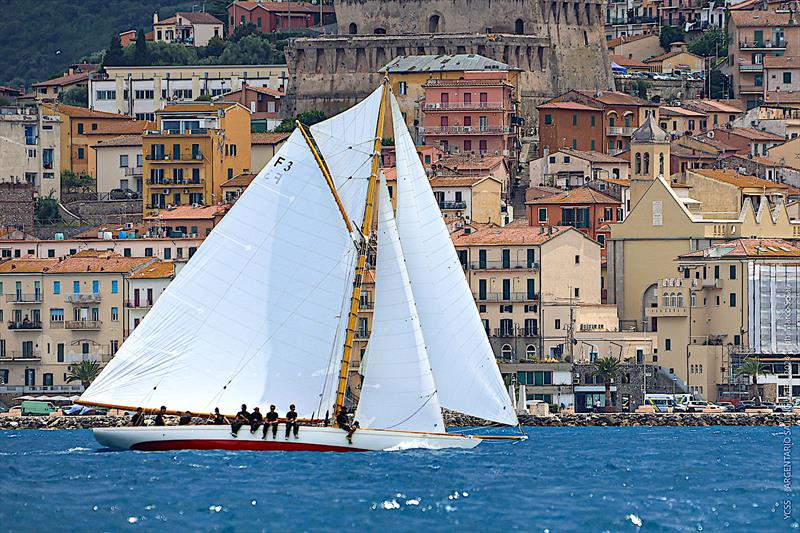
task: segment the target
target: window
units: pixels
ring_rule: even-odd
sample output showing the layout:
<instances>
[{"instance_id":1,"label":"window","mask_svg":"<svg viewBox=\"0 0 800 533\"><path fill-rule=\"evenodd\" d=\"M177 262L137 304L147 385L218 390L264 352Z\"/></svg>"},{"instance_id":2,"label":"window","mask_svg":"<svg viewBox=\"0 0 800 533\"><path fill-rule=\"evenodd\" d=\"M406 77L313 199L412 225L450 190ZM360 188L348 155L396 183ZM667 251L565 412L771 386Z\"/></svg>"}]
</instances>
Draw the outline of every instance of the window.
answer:
<instances>
[{"instance_id":1,"label":"window","mask_svg":"<svg viewBox=\"0 0 800 533\"><path fill-rule=\"evenodd\" d=\"M596 143L595 139L591 139L590 144L590 149L591 151L595 151L596 149Z\"/></svg>"},{"instance_id":2,"label":"window","mask_svg":"<svg viewBox=\"0 0 800 533\"><path fill-rule=\"evenodd\" d=\"M544 124L547 125L552 125L552 115L548 114L545 114L544 117Z\"/></svg>"},{"instance_id":3,"label":"window","mask_svg":"<svg viewBox=\"0 0 800 533\"><path fill-rule=\"evenodd\" d=\"M111 310L111 320L114 321L118 321L119 319L119 308L117 307L112 307Z\"/></svg>"},{"instance_id":4,"label":"window","mask_svg":"<svg viewBox=\"0 0 800 533\"><path fill-rule=\"evenodd\" d=\"M567 164L571 163L571 157L569 156L564 156L564 158L563 159L565 164Z\"/></svg>"},{"instance_id":5,"label":"window","mask_svg":"<svg viewBox=\"0 0 800 533\"><path fill-rule=\"evenodd\" d=\"M720 267L719 265L715 265L714 268L714 277L715 279L719 279L720 277Z\"/></svg>"},{"instance_id":6,"label":"window","mask_svg":"<svg viewBox=\"0 0 800 533\"><path fill-rule=\"evenodd\" d=\"M574 138L573 137L571 145L573 150L576 150L577 148L577 140Z\"/></svg>"},{"instance_id":7,"label":"window","mask_svg":"<svg viewBox=\"0 0 800 533\"><path fill-rule=\"evenodd\" d=\"M77 126L77 133L79 134L83 134L84 132L84 124L82 123L78 123Z\"/></svg>"},{"instance_id":8,"label":"window","mask_svg":"<svg viewBox=\"0 0 800 533\"><path fill-rule=\"evenodd\" d=\"M118 293L118 281L116 280L112 280L111 283L111 293L114 294Z\"/></svg>"},{"instance_id":9,"label":"window","mask_svg":"<svg viewBox=\"0 0 800 533\"><path fill-rule=\"evenodd\" d=\"M62 343L58 343L57 346L57 362L61 363L65 361L65 345Z\"/></svg>"},{"instance_id":10,"label":"window","mask_svg":"<svg viewBox=\"0 0 800 533\"><path fill-rule=\"evenodd\" d=\"M407 94L407 82L403 81L401 81L398 88L399 90L399 95L404 96Z\"/></svg>"},{"instance_id":11,"label":"window","mask_svg":"<svg viewBox=\"0 0 800 533\"><path fill-rule=\"evenodd\" d=\"M527 297L530 301L531 300L535 299L536 296L535 291L535 279L527 279Z\"/></svg>"},{"instance_id":12,"label":"window","mask_svg":"<svg viewBox=\"0 0 800 533\"><path fill-rule=\"evenodd\" d=\"M73 281L73 294L80 294L80 282L78 281Z\"/></svg>"},{"instance_id":13,"label":"window","mask_svg":"<svg viewBox=\"0 0 800 533\"><path fill-rule=\"evenodd\" d=\"M513 351L511 345L507 344L504 344L501 348L501 358L510 360L512 357Z\"/></svg>"},{"instance_id":14,"label":"window","mask_svg":"<svg viewBox=\"0 0 800 533\"><path fill-rule=\"evenodd\" d=\"M96 90L96 100L114 100L116 97L116 90Z\"/></svg>"},{"instance_id":15,"label":"window","mask_svg":"<svg viewBox=\"0 0 800 533\"><path fill-rule=\"evenodd\" d=\"M596 118L593 114L590 118L590 123L591 127L595 127L596 123Z\"/></svg>"},{"instance_id":16,"label":"window","mask_svg":"<svg viewBox=\"0 0 800 533\"><path fill-rule=\"evenodd\" d=\"M671 339L667 338L666 340L665 338L665 351L671 351Z\"/></svg>"},{"instance_id":17,"label":"window","mask_svg":"<svg viewBox=\"0 0 800 533\"><path fill-rule=\"evenodd\" d=\"M53 294L57 295L60 294L61 286L61 285L60 281L54 281L53 284Z\"/></svg>"},{"instance_id":18,"label":"window","mask_svg":"<svg viewBox=\"0 0 800 533\"><path fill-rule=\"evenodd\" d=\"M149 247L145 248L144 256L146 257L152 257L153 255L153 248Z\"/></svg>"},{"instance_id":19,"label":"window","mask_svg":"<svg viewBox=\"0 0 800 533\"><path fill-rule=\"evenodd\" d=\"M573 126L577 126L577 114L573 114L572 117L572 124Z\"/></svg>"},{"instance_id":20,"label":"window","mask_svg":"<svg viewBox=\"0 0 800 533\"><path fill-rule=\"evenodd\" d=\"M635 157L635 173L637 174L641 174L641 154L636 152Z\"/></svg>"},{"instance_id":21,"label":"window","mask_svg":"<svg viewBox=\"0 0 800 533\"><path fill-rule=\"evenodd\" d=\"M561 320L559 319L555 319L554 322L554 329L559 330L561 329Z\"/></svg>"},{"instance_id":22,"label":"window","mask_svg":"<svg viewBox=\"0 0 800 533\"><path fill-rule=\"evenodd\" d=\"M601 234L598 234L597 236L597 240L598 242L601 246L601 248L605 248L605 243L606 239L605 235Z\"/></svg>"},{"instance_id":23,"label":"window","mask_svg":"<svg viewBox=\"0 0 800 533\"><path fill-rule=\"evenodd\" d=\"M100 292L100 287L99 280L93 280L92 283L92 293L95 294L99 294Z\"/></svg>"},{"instance_id":24,"label":"window","mask_svg":"<svg viewBox=\"0 0 800 533\"><path fill-rule=\"evenodd\" d=\"M574 256L575 258L575 264L580 264L580 255L576 255Z\"/></svg>"},{"instance_id":25,"label":"window","mask_svg":"<svg viewBox=\"0 0 800 533\"><path fill-rule=\"evenodd\" d=\"M575 287L574 290L574 297L576 298L580 298L580 289L577 287Z\"/></svg>"},{"instance_id":26,"label":"window","mask_svg":"<svg viewBox=\"0 0 800 533\"><path fill-rule=\"evenodd\" d=\"M64 308L50 308L50 322L64 322Z\"/></svg>"},{"instance_id":27,"label":"window","mask_svg":"<svg viewBox=\"0 0 800 533\"><path fill-rule=\"evenodd\" d=\"M127 154L121 154L119 157L119 167L122 168L126 168L128 167L129 159Z\"/></svg>"},{"instance_id":28,"label":"window","mask_svg":"<svg viewBox=\"0 0 800 533\"><path fill-rule=\"evenodd\" d=\"M792 83L792 76L791 72L783 72L783 83L789 84Z\"/></svg>"},{"instance_id":29,"label":"window","mask_svg":"<svg viewBox=\"0 0 800 533\"><path fill-rule=\"evenodd\" d=\"M736 307L736 293L730 293L729 296L729 306L732 307Z\"/></svg>"},{"instance_id":30,"label":"window","mask_svg":"<svg viewBox=\"0 0 800 533\"><path fill-rule=\"evenodd\" d=\"M80 146L77 150L77 158L78 160L82 160L85 159L85 148L81 147Z\"/></svg>"},{"instance_id":31,"label":"window","mask_svg":"<svg viewBox=\"0 0 800 533\"><path fill-rule=\"evenodd\" d=\"M737 271L736 269L736 265L730 265L729 268L729 279L734 280L736 279L736 275Z\"/></svg>"}]
</instances>

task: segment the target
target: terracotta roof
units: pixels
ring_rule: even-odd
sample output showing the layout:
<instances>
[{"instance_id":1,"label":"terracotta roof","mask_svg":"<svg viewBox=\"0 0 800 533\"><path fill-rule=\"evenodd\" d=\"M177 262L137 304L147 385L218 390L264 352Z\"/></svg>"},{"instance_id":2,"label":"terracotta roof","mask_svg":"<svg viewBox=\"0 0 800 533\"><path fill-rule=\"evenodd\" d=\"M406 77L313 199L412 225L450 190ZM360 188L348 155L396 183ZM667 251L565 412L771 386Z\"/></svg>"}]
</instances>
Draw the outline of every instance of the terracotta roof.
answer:
<instances>
[{"instance_id":1,"label":"terracotta roof","mask_svg":"<svg viewBox=\"0 0 800 533\"><path fill-rule=\"evenodd\" d=\"M645 63L641 61L614 54L609 54L609 59L613 62L620 66L627 67L634 67L645 68L649 69L651 67Z\"/></svg>"},{"instance_id":2,"label":"terracotta roof","mask_svg":"<svg viewBox=\"0 0 800 533\"><path fill-rule=\"evenodd\" d=\"M526 201L526 204L540 205L559 204L620 204L618 200L602 193L590 187L583 186L550 196L537 199L530 201Z\"/></svg>"},{"instance_id":3,"label":"terracotta roof","mask_svg":"<svg viewBox=\"0 0 800 533\"><path fill-rule=\"evenodd\" d=\"M505 160L503 156L499 156L489 155L485 156L473 155L447 155L433 163L441 165L449 169L457 171L489 171L503 165Z\"/></svg>"},{"instance_id":4,"label":"terracotta roof","mask_svg":"<svg viewBox=\"0 0 800 533\"><path fill-rule=\"evenodd\" d=\"M272 145L282 142L290 136L290 133L251 133L251 144L253 145L257 144Z\"/></svg>"},{"instance_id":5,"label":"terracotta roof","mask_svg":"<svg viewBox=\"0 0 800 533\"><path fill-rule=\"evenodd\" d=\"M707 115L705 113L688 109L682 107L668 106L663 106L659 108L659 116L674 116L697 117L706 117Z\"/></svg>"},{"instance_id":6,"label":"terracotta roof","mask_svg":"<svg viewBox=\"0 0 800 533\"><path fill-rule=\"evenodd\" d=\"M551 196L559 193L563 190L555 187L543 186L532 186L525 190L525 199L526 203L536 199Z\"/></svg>"},{"instance_id":7,"label":"terracotta roof","mask_svg":"<svg viewBox=\"0 0 800 533\"><path fill-rule=\"evenodd\" d=\"M207 103L197 102L171 102L165 105L165 107L160 110L156 111L156 114L166 114L180 112L201 112L214 113L221 109L228 109L242 104L234 102L223 102L211 102Z\"/></svg>"},{"instance_id":8,"label":"terracotta roof","mask_svg":"<svg viewBox=\"0 0 800 533\"><path fill-rule=\"evenodd\" d=\"M123 224L106 224L98 226L82 232L74 236L75 239L83 240L88 239L97 240L99 232L111 232L116 239L121 231L127 234L133 234L142 235L147 233L149 226L141 223L135 224L133 228L128 228Z\"/></svg>"},{"instance_id":9,"label":"terracotta roof","mask_svg":"<svg viewBox=\"0 0 800 533\"><path fill-rule=\"evenodd\" d=\"M702 59L700 56L684 50L677 50L679 51L674 51L650 58L645 60L645 63L650 63L659 62L677 56L681 54L686 54L697 58Z\"/></svg>"},{"instance_id":10,"label":"terracotta roof","mask_svg":"<svg viewBox=\"0 0 800 533\"><path fill-rule=\"evenodd\" d=\"M106 118L123 120L128 121L132 121L131 117L124 115L99 111L81 107L58 103L59 104L47 105L55 111L73 118Z\"/></svg>"},{"instance_id":11,"label":"terracotta roof","mask_svg":"<svg viewBox=\"0 0 800 533\"><path fill-rule=\"evenodd\" d=\"M221 184L221 188L232 187L247 187L253 180L257 175L253 173L242 173Z\"/></svg>"},{"instance_id":12,"label":"terracotta roof","mask_svg":"<svg viewBox=\"0 0 800 533\"><path fill-rule=\"evenodd\" d=\"M753 258L757 257L768 258L800 258L800 247L793 242L780 239L739 239L717 244L704 249L682 255L679 258L699 259L740 258L744 257Z\"/></svg>"},{"instance_id":13,"label":"terracotta roof","mask_svg":"<svg viewBox=\"0 0 800 533\"><path fill-rule=\"evenodd\" d=\"M396 167L383 167L383 171L386 181L396 181Z\"/></svg>"},{"instance_id":14,"label":"terracotta roof","mask_svg":"<svg viewBox=\"0 0 800 533\"><path fill-rule=\"evenodd\" d=\"M154 26L167 25L171 25L177 23L177 19L176 15L171 17L167 18L154 23Z\"/></svg>"},{"instance_id":15,"label":"terracotta roof","mask_svg":"<svg viewBox=\"0 0 800 533\"><path fill-rule=\"evenodd\" d=\"M752 128L747 128L735 127L728 130L717 128L717 131L728 131L732 134L744 137L750 140L759 141L765 140L770 141L785 141L785 138L768 132L759 130Z\"/></svg>"},{"instance_id":16,"label":"terracotta roof","mask_svg":"<svg viewBox=\"0 0 800 533\"><path fill-rule=\"evenodd\" d=\"M737 27L783 27L790 25L791 14L787 12L783 13L764 11L731 11L730 17Z\"/></svg>"},{"instance_id":17,"label":"terracotta roof","mask_svg":"<svg viewBox=\"0 0 800 533\"><path fill-rule=\"evenodd\" d=\"M609 49L613 48L622 44L630 43L653 36L657 38L657 36L649 34L640 34L642 35L630 36L625 36L613 39L607 41L607 46Z\"/></svg>"},{"instance_id":18,"label":"terracotta roof","mask_svg":"<svg viewBox=\"0 0 800 533\"><path fill-rule=\"evenodd\" d=\"M138 270L129 276L132 279L149 279L170 278L174 276L174 263L171 261L157 261Z\"/></svg>"},{"instance_id":19,"label":"terracotta roof","mask_svg":"<svg viewBox=\"0 0 800 533\"><path fill-rule=\"evenodd\" d=\"M15 259L10 259L0 263L0 273L40 273L48 271L51 267L58 263L60 259L52 258L43 259L27 258L19 258Z\"/></svg>"},{"instance_id":20,"label":"terracotta roof","mask_svg":"<svg viewBox=\"0 0 800 533\"><path fill-rule=\"evenodd\" d=\"M225 214L230 206L226 204L221 205L194 207L190 205L183 205L168 209L160 210L158 216L148 218L152 220L165 220L188 219L211 219Z\"/></svg>"},{"instance_id":21,"label":"terracotta roof","mask_svg":"<svg viewBox=\"0 0 800 533\"><path fill-rule=\"evenodd\" d=\"M89 72L80 72L82 73L67 74L45 81L32 84L34 88L40 87L61 86L73 84L83 81L88 81Z\"/></svg>"},{"instance_id":22,"label":"terracotta roof","mask_svg":"<svg viewBox=\"0 0 800 533\"><path fill-rule=\"evenodd\" d=\"M486 245L536 245L541 244L570 229L569 227L553 226L552 234L543 226L529 226L524 218L502 227L492 224L473 224L469 227L470 233L465 232L466 228L457 230L450 235L455 246Z\"/></svg>"},{"instance_id":23,"label":"terracotta roof","mask_svg":"<svg viewBox=\"0 0 800 533\"><path fill-rule=\"evenodd\" d=\"M605 178L599 178L603 181L622 187L631 187L631 179Z\"/></svg>"},{"instance_id":24,"label":"terracotta roof","mask_svg":"<svg viewBox=\"0 0 800 533\"><path fill-rule=\"evenodd\" d=\"M600 102L606 105L644 106L654 107L658 107L658 105L648 101L625 93L614 91L599 91L595 93L588 91L580 91L576 90L575 92L583 96Z\"/></svg>"},{"instance_id":25,"label":"terracotta roof","mask_svg":"<svg viewBox=\"0 0 800 533\"><path fill-rule=\"evenodd\" d=\"M120 135L120 136L98 142L92 147L95 148L99 147L122 146L140 146L143 144L142 135Z\"/></svg>"},{"instance_id":26,"label":"terracotta roof","mask_svg":"<svg viewBox=\"0 0 800 533\"><path fill-rule=\"evenodd\" d=\"M731 104L718 100L686 100L682 102L682 107L709 113L717 112L732 113L742 113L743 110Z\"/></svg>"},{"instance_id":27,"label":"terracotta roof","mask_svg":"<svg viewBox=\"0 0 800 533\"><path fill-rule=\"evenodd\" d=\"M608 163L627 164L628 161L606 154L594 151L584 151L562 148L557 151L588 161L598 163Z\"/></svg>"},{"instance_id":28,"label":"terracotta roof","mask_svg":"<svg viewBox=\"0 0 800 533\"><path fill-rule=\"evenodd\" d=\"M538 106L538 109L562 109L567 110L590 111L601 112L600 109L576 102L564 101L566 102L549 102Z\"/></svg>"},{"instance_id":29,"label":"terracotta roof","mask_svg":"<svg viewBox=\"0 0 800 533\"><path fill-rule=\"evenodd\" d=\"M257 86L252 86L248 85L247 88L258 92L276 97L277 98L285 97L285 93L281 91L267 87Z\"/></svg>"},{"instance_id":30,"label":"terracotta roof","mask_svg":"<svg viewBox=\"0 0 800 533\"><path fill-rule=\"evenodd\" d=\"M800 56L773 56L767 55L763 57L763 65L765 69L775 68L794 69L800 68Z\"/></svg>"},{"instance_id":31,"label":"terracotta roof","mask_svg":"<svg viewBox=\"0 0 800 533\"><path fill-rule=\"evenodd\" d=\"M76 273L91 272L124 273L133 271L142 266L153 261L153 258L145 257L124 257L117 254L109 253L96 255L80 254L67 257L51 267L48 272L53 273Z\"/></svg>"},{"instance_id":32,"label":"terracotta roof","mask_svg":"<svg viewBox=\"0 0 800 533\"><path fill-rule=\"evenodd\" d=\"M141 135L144 131L155 128L155 123L143 120L130 119L126 121L118 120L103 123L99 123L97 129L88 129L84 131L84 135L107 135L111 134L135 136L141 137Z\"/></svg>"},{"instance_id":33,"label":"terracotta roof","mask_svg":"<svg viewBox=\"0 0 800 533\"><path fill-rule=\"evenodd\" d=\"M224 23L209 13L205 12L177 12L175 16L180 16L193 24L216 24L220 25Z\"/></svg>"},{"instance_id":34,"label":"terracotta roof","mask_svg":"<svg viewBox=\"0 0 800 533\"><path fill-rule=\"evenodd\" d=\"M290 8L292 12L319 13L320 9L319 6L304 2L292 2L291 6L287 8L287 2L270 2L240 1L236 3L237 8L242 8L247 10L251 10L260 7L268 11L286 12ZM324 5L322 11L329 13L333 13L333 6Z\"/></svg>"},{"instance_id":35,"label":"terracotta roof","mask_svg":"<svg viewBox=\"0 0 800 533\"><path fill-rule=\"evenodd\" d=\"M741 188L754 188L789 189L786 185L752 176L741 174L735 171L727 169L692 169L691 172L725 183Z\"/></svg>"},{"instance_id":36,"label":"terracotta roof","mask_svg":"<svg viewBox=\"0 0 800 533\"><path fill-rule=\"evenodd\" d=\"M467 87L476 86L501 86L514 87L511 83L505 79L492 79L476 78L474 79L429 79L421 86L426 87L454 87L463 86Z\"/></svg>"},{"instance_id":37,"label":"terracotta roof","mask_svg":"<svg viewBox=\"0 0 800 533\"><path fill-rule=\"evenodd\" d=\"M433 187L470 187L486 179L492 179L495 181L500 181L491 176L454 176L450 177L430 177L430 185Z\"/></svg>"},{"instance_id":38,"label":"terracotta roof","mask_svg":"<svg viewBox=\"0 0 800 533\"><path fill-rule=\"evenodd\" d=\"M680 158L694 158L716 160L717 156L714 154L680 145L676 143L671 143L670 148L670 155Z\"/></svg>"}]
</instances>

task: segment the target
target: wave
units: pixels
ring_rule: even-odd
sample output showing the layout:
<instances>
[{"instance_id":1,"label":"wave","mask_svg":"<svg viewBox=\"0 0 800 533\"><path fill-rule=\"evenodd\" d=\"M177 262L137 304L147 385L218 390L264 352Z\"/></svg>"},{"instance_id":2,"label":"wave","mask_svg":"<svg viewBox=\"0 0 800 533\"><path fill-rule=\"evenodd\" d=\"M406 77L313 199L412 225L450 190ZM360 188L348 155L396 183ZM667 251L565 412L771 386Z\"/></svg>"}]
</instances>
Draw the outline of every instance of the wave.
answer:
<instances>
[{"instance_id":1,"label":"wave","mask_svg":"<svg viewBox=\"0 0 800 533\"><path fill-rule=\"evenodd\" d=\"M419 439L411 439L413 440L405 441L401 442L394 446L382 450L388 452L402 451L416 449L438 449L425 440Z\"/></svg>"}]
</instances>

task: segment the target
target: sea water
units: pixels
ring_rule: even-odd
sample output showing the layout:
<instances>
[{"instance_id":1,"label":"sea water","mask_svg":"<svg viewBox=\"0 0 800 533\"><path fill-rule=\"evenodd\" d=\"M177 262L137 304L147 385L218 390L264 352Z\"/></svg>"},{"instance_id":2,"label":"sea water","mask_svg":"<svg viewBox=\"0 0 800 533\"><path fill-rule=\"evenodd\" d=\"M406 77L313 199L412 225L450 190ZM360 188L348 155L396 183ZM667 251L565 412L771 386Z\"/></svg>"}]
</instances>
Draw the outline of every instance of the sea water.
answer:
<instances>
[{"instance_id":1,"label":"sea water","mask_svg":"<svg viewBox=\"0 0 800 533\"><path fill-rule=\"evenodd\" d=\"M25 532L91 531L336 531L344 528L389 533L404 531L547 531L551 532L654 531L701 531L772 532L798 529L799 509L793 509L791 465L797 464L791 449L791 430L779 427L619 428L528 428L529 440L522 443L486 442L472 451L410 450L353 454L319 453L195 451L167 452L115 452L101 449L89 431L0 431L0 531ZM788 447L789 470L783 462Z\"/></svg>"}]
</instances>

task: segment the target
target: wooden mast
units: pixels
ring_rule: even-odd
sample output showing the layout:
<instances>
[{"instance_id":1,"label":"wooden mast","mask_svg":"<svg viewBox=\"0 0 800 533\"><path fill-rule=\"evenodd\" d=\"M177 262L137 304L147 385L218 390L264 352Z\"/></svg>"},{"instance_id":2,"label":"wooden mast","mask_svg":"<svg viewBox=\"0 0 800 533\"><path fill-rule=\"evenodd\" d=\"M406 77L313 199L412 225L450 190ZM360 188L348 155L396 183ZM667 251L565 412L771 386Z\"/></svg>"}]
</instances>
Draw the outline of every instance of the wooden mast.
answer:
<instances>
[{"instance_id":1,"label":"wooden mast","mask_svg":"<svg viewBox=\"0 0 800 533\"><path fill-rule=\"evenodd\" d=\"M362 281L365 267L373 218L375 192L380 164L380 160L385 114L385 106L389 89L388 79L384 79L379 110L373 151L371 171L367 189L367 195L363 219L361 227L362 239L359 248L359 255L355 271L351 301L340 369L333 415L334 419L343 406L347 385L351 357L359 307Z\"/></svg>"}]
</instances>

